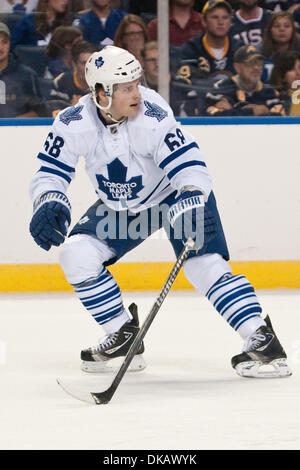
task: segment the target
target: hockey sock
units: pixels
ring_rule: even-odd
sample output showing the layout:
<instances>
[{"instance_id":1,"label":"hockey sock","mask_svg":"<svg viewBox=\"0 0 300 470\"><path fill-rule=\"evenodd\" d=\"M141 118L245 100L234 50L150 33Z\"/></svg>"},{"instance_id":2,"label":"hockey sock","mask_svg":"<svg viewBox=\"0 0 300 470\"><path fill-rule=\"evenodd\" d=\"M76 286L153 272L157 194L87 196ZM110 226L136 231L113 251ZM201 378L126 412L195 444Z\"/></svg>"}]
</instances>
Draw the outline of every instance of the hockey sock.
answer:
<instances>
[{"instance_id":1,"label":"hockey sock","mask_svg":"<svg viewBox=\"0 0 300 470\"><path fill-rule=\"evenodd\" d=\"M210 301L220 314L229 324L234 330L238 331L241 336L245 338L254 332L256 329L265 324L264 320L260 317L262 310L253 287L243 275L234 275L227 274L210 288L206 295Z\"/></svg>"},{"instance_id":2,"label":"hockey sock","mask_svg":"<svg viewBox=\"0 0 300 470\"><path fill-rule=\"evenodd\" d=\"M106 268L103 268L100 275L95 279L83 282L79 284L73 285L75 292L85 308L89 311L98 324L102 325L108 335L119 330L130 318L123 306L120 289L113 277Z\"/></svg>"}]
</instances>

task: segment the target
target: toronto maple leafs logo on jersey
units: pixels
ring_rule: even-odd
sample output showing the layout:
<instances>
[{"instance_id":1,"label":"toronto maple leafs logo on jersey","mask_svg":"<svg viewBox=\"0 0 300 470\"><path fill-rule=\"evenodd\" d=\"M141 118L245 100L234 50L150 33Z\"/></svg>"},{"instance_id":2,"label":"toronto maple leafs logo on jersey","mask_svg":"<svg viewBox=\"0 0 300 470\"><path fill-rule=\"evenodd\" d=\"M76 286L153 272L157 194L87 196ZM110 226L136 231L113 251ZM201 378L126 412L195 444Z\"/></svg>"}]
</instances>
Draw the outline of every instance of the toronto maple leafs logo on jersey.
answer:
<instances>
[{"instance_id":1,"label":"toronto maple leafs logo on jersey","mask_svg":"<svg viewBox=\"0 0 300 470\"><path fill-rule=\"evenodd\" d=\"M161 121L168 115L167 111L166 111L158 105L154 103L150 103L150 102L145 100L144 103L147 109L144 114L147 116L151 117L155 117L159 122Z\"/></svg>"},{"instance_id":2,"label":"toronto maple leafs logo on jersey","mask_svg":"<svg viewBox=\"0 0 300 470\"><path fill-rule=\"evenodd\" d=\"M107 165L108 173L108 178L106 178L102 175L95 174L98 182L99 189L107 195L108 199L113 201L121 199L125 199L130 200L135 199L139 196L137 195L144 187L142 184L142 175L132 177L127 182L127 167L116 157L111 163Z\"/></svg>"},{"instance_id":3,"label":"toronto maple leafs logo on jersey","mask_svg":"<svg viewBox=\"0 0 300 470\"><path fill-rule=\"evenodd\" d=\"M67 108L64 112L60 114L59 119L61 122L68 126L71 123L69 122L76 121L84 119L83 118L81 114L80 114L83 108L83 105L80 105L76 107Z\"/></svg>"},{"instance_id":4,"label":"toronto maple leafs logo on jersey","mask_svg":"<svg viewBox=\"0 0 300 470\"><path fill-rule=\"evenodd\" d=\"M99 68L103 66L104 62L103 58L102 57L101 55L100 57L95 60L95 64L97 68Z\"/></svg>"}]
</instances>

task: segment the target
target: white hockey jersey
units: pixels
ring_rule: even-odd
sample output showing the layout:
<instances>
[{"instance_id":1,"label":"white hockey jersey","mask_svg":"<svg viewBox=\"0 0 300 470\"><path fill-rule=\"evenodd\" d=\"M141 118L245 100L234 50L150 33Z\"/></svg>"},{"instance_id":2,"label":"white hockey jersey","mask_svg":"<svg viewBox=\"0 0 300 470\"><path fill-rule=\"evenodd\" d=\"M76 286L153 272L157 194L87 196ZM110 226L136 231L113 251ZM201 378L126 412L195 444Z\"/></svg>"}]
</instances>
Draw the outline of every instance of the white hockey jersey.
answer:
<instances>
[{"instance_id":1,"label":"white hockey jersey","mask_svg":"<svg viewBox=\"0 0 300 470\"><path fill-rule=\"evenodd\" d=\"M85 168L99 198L109 207L116 211L129 209L133 212L138 212L159 203L175 190L180 190L183 186L190 185L200 187L207 199L211 189L211 179L197 144L191 135L178 125L168 104L154 91L140 86L142 99L138 115L119 124L106 125L90 95L83 96L76 106L67 108L58 114L38 158L41 162L41 167L31 181L30 192L33 201L45 191L54 190L66 193L69 184L74 177L77 162L80 155L85 158Z\"/></svg>"}]
</instances>

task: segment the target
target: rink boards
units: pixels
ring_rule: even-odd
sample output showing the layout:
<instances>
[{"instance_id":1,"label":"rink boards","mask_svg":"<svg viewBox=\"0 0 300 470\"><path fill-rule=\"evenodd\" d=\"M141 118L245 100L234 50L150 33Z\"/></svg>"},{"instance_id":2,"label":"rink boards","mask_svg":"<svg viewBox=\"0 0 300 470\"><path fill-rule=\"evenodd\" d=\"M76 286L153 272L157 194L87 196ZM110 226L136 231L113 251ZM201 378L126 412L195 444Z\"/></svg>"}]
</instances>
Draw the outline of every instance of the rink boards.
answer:
<instances>
[{"instance_id":1,"label":"rink boards","mask_svg":"<svg viewBox=\"0 0 300 470\"><path fill-rule=\"evenodd\" d=\"M205 120L198 118L181 120L186 129L193 134L199 145L213 179L215 192L231 255L231 264L234 272L243 272L257 288L300 287L300 225L299 221L300 205L300 187L299 183L300 155L298 148L299 118L274 120L266 118L259 120ZM32 210L28 192L29 180L39 167L36 157L44 142L51 124L49 120L23 121L3 120L0 124L1 158L3 166L3 175L1 187L2 212L0 258L0 292L47 291L66 291L70 289L58 264L58 248L46 253L38 248L31 239L28 230ZM159 289L167 276L174 259L174 255L165 237L160 233L130 253L111 269L123 289L132 290ZM80 159L75 180L72 184L68 193L73 207L72 219L74 224L95 198L94 191L84 172L84 161ZM174 287L178 289L192 288L181 274Z\"/></svg>"}]
</instances>

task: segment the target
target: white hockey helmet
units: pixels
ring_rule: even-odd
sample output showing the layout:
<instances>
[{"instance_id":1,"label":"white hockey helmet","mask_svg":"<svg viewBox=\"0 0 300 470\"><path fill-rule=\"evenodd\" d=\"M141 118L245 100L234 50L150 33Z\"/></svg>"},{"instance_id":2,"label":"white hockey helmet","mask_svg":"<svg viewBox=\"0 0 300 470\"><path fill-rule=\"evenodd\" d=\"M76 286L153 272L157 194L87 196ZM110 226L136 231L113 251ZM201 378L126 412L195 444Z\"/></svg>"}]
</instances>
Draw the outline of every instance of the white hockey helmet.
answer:
<instances>
[{"instance_id":1,"label":"white hockey helmet","mask_svg":"<svg viewBox=\"0 0 300 470\"><path fill-rule=\"evenodd\" d=\"M113 91L113 86L116 84L124 83L133 81L141 77L143 70L139 61L135 57L134 55L121 48L113 46L106 46L101 51L93 53L87 61L85 69L85 78L93 97L96 106L105 111L106 111L111 107ZM109 104L105 107L100 106L97 101L96 92L96 84L102 84L105 93L109 99Z\"/></svg>"}]
</instances>

